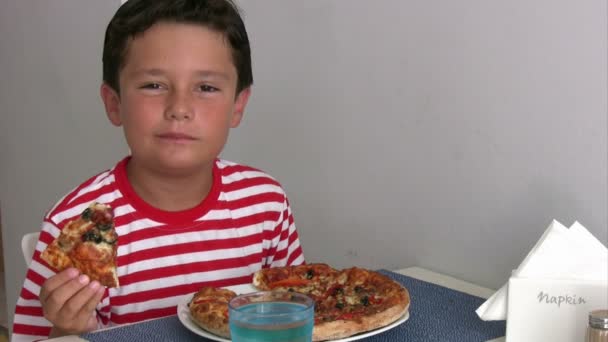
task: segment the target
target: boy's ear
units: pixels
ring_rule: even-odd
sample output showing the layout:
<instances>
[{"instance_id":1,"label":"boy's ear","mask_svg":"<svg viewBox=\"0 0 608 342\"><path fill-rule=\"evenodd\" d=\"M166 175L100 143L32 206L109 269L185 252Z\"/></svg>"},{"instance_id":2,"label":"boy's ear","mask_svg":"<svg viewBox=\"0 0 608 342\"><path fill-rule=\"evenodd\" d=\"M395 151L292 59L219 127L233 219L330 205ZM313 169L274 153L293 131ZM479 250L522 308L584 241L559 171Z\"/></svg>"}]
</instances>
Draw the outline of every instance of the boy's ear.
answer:
<instances>
[{"instance_id":1,"label":"boy's ear","mask_svg":"<svg viewBox=\"0 0 608 342\"><path fill-rule=\"evenodd\" d=\"M101 86L100 90L100 94L105 107L106 113L111 123L116 126L121 126L122 122L120 115L120 99L118 93L114 89L104 82Z\"/></svg>"},{"instance_id":2,"label":"boy's ear","mask_svg":"<svg viewBox=\"0 0 608 342\"><path fill-rule=\"evenodd\" d=\"M238 127L243 116L244 111L251 93L251 87L247 87L238 94L236 98L230 127L233 128Z\"/></svg>"}]
</instances>

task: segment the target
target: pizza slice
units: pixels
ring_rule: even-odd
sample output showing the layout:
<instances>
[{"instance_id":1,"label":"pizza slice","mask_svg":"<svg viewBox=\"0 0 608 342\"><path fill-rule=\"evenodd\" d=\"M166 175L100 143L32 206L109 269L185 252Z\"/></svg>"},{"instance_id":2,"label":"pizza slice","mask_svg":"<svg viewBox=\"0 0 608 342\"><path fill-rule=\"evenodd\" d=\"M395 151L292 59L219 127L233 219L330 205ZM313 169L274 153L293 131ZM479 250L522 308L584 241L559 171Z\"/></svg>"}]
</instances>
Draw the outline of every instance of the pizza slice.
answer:
<instances>
[{"instance_id":1,"label":"pizza slice","mask_svg":"<svg viewBox=\"0 0 608 342\"><path fill-rule=\"evenodd\" d=\"M188 304L190 314L194 322L202 328L221 337L230 338L229 319L229 311L228 304L232 298L237 297L236 293L228 289L209 287L202 287L193 297Z\"/></svg>"},{"instance_id":2,"label":"pizza slice","mask_svg":"<svg viewBox=\"0 0 608 342\"><path fill-rule=\"evenodd\" d=\"M402 285L384 275L374 271L356 267L341 270L326 289L325 295L315 299L315 325L313 335L313 341L343 338L364 332L374 330L392 323L402 317L408 310L410 302L409 293Z\"/></svg>"},{"instance_id":3,"label":"pizza slice","mask_svg":"<svg viewBox=\"0 0 608 342\"><path fill-rule=\"evenodd\" d=\"M92 280L98 280L102 285L112 288L119 287L119 283L116 268L117 235L115 230L113 210L109 205L98 203L93 203L85 209L79 217L68 222L63 228L60 234L41 254L41 258L58 271L61 271L69 267L75 267Z\"/></svg>"}]
</instances>

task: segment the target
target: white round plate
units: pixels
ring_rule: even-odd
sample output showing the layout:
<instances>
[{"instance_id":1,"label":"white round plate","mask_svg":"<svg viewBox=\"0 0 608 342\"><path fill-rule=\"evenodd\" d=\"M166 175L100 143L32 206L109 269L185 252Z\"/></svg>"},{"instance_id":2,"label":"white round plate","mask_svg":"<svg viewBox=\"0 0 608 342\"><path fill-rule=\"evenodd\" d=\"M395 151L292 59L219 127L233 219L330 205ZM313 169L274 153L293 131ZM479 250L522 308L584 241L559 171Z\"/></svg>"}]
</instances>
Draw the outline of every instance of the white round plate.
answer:
<instances>
[{"instance_id":1,"label":"white round plate","mask_svg":"<svg viewBox=\"0 0 608 342\"><path fill-rule=\"evenodd\" d=\"M225 342L231 342L231 340L213 334L199 327L190 317L188 306L188 304L194 294L185 296L179 303L177 307L177 315L181 323L192 332L198 335L214 341ZM403 323L409 319L409 310L405 314L394 322L381 328L356 335L348 337L343 339L331 340L333 342L344 342L353 341L372 336L391 329ZM231 290L238 294L256 292L257 290L250 284L244 284L246 285L241 285L226 287L226 288Z\"/></svg>"},{"instance_id":2,"label":"white round plate","mask_svg":"<svg viewBox=\"0 0 608 342\"><path fill-rule=\"evenodd\" d=\"M403 323L409 319L409 311L406 311L404 315L392 323L386 326L370 331L359 334L342 339L330 340L333 342L342 342L353 341L361 339L375 335L384 332L393 328Z\"/></svg>"}]
</instances>

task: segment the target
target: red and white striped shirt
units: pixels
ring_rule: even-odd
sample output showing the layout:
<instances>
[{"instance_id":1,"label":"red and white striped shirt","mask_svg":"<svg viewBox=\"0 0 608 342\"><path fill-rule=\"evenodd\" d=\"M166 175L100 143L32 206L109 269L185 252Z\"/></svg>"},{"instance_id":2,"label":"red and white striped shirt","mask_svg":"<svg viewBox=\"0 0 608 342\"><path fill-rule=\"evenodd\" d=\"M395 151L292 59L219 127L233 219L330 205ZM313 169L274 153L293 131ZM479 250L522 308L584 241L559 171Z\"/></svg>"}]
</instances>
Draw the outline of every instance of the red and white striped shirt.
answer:
<instances>
[{"instance_id":1,"label":"red and white striped shirt","mask_svg":"<svg viewBox=\"0 0 608 342\"><path fill-rule=\"evenodd\" d=\"M126 178L127 157L112 169L89 179L62 199L45 217L39 239L15 311L12 341L33 340L47 337L52 325L44 318L38 295L43 282L55 273L40 258L41 251L59 235L61 227L76 217L92 202L107 203L114 209L116 231L118 235L117 266L120 288L108 289L97 308L99 327L136 322L175 314L178 301L185 295L195 292L203 285L223 287L251 282L252 273L261 268L302 264L304 260L288 199L280 184L270 176L256 169L219 159L215 163L213 171L213 185L208 195L197 207L179 212L165 212L152 207L137 196Z\"/></svg>"}]
</instances>

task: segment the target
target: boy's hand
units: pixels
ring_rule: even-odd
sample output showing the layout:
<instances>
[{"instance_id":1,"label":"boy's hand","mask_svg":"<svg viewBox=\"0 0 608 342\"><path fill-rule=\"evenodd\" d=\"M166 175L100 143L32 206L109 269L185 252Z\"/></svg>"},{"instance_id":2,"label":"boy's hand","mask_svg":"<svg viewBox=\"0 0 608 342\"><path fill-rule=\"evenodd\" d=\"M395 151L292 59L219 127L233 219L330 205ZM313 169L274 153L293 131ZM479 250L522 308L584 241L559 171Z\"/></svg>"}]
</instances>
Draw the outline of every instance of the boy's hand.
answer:
<instances>
[{"instance_id":1,"label":"boy's hand","mask_svg":"<svg viewBox=\"0 0 608 342\"><path fill-rule=\"evenodd\" d=\"M44 317L53 324L53 328L51 332L51 337L72 334L78 334L91 331L97 328L97 321L95 309L103 296L105 289L96 281L90 282L89 277L80 273L76 268L69 268L47 279L42 286L39 296L42 306Z\"/></svg>"}]
</instances>

